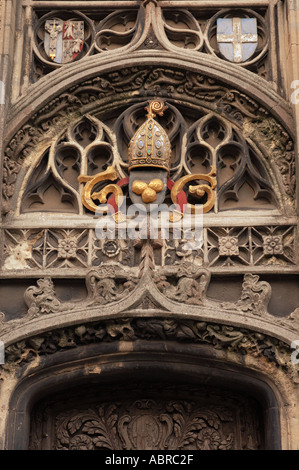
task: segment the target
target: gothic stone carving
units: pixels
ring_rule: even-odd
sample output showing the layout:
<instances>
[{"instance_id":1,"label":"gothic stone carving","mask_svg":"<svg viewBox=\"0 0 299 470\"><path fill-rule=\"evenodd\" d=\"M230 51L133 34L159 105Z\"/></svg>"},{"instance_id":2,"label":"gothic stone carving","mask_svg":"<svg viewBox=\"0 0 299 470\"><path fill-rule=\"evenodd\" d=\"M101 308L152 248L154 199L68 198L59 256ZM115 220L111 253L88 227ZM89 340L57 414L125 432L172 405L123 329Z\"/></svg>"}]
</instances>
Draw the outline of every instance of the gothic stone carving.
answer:
<instances>
[{"instance_id":1,"label":"gothic stone carving","mask_svg":"<svg viewBox=\"0 0 299 470\"><path fill-rule=\"evenodd\" d=\"M233 270L242 270L243 266L249 266L254 270L256 265L281 271L282 266L296 266L296 229L294 225L235 227L216 227L204 228L202 247L197 249L189 245L186 239L163 240L154 247L159 256L160 261L155 264L171 266L185 260L198 266L209 267L212 273L214 269L229 267ZM103 263L118 262L123 266L132 267L138 263L137 256L139 249L134 240L111 239L97 239L94 229L58 229L5 229L3 233L4 249L3 271L38 269L42 275L47 270L59 269L70 270L75 268L82 271L86 268L96 267Z\"/></svg>"},{"instance_id":2,"label":"gothic stone carving","mask_svg":"<svg viewBox=\"0 0 299 470\"><path fill-rule=\"evenodd\" d=\"M236 427L234 411L225 406L206 407L188 400L165 400L141 399L134 402L114 403L102 403L87 410L71 410L67 413L62 413L56 417L56 449L69 450L87 450L102 449L117 450L166 450L228 450L236 448L237 433L241 432ZM252 432L254 428L253 422L250 427Z\"/></svg>"},{"instance_id":3,"label":"gothic stone carving","mask_svg":"<svg viewBox=\"0 0 299 470\"><path fill-rule=\"evenodd\" d=\"M21 203L19 209L21 213L42 211L75 213L82 215L89 211L101 213L107 210L105 203L118 206L117 200L125 196L135 203L140 201L133 186L142 176L136 171L147 166L151 169L153 182L162 177L160 173L155 176L153 167L163 173L164 182L158 193L154 192L154 197L158 197L160 204L169 189L172 203L180 206L179 197L182 193L186 201L193 206L190 197L202 204L204 213L213 210L217 212L227 209L240 209L244 207L258 209L273 209L281 204L270 182L270 176L263 162L263 156L255 152L236 129L212 113L204 114L200 112L187 132L187 123L179 109L170 104L159 111L162 117L165 108L168 116L164 127L150 118L139 129L138 120L145 107L138 104L131 107L117 118L112 129L102 122L91 116L86 116L66 131L60 133L48 150L44 151L25 176L26 185L20 196ZM137 154L143 154L146 143L141 140L145 127L154 125L155 134L148 130L147 139L152 142L150 135L162 134L155 145L160 145L155 158L147 156L142 158ZM134 159L124 144L127 139L131 142L127 147L134 141ZM150 107L165 101L156 99L149 102ZM216 206L215 195L216 180L218 185ZM106 181L107 186L95 189ZM82 195L79 183L84 184ZM108 194L113 194L115 202L108 202L113 198ZM146 186L145 192L154 190ZM151 152L152 146L145 151ZM174 149L171 156L170 146ZM84 132L85 140L81 137ZM165 176L168 168L169 175Z\"/></svg>"},{"instance_id":4,"label":"gothic stone carving","mask_svg":"<svg viewBox=\"0 0 299 470\"><path fill-rule=\"evenodd\" d=\"M34 28L35 32L34 45L34 82L46 74L69 62L81 59L92 54L111 55L124 51L134 51L140 49L151 49L181 52L191 56L199 52L216 56L223 60L229 60L262 76L267 79L270 74L271 66L268 50L269 46L268 29L265 11L259 13L249 9L238 9L237 17L234 10L223 9L219 10L211 10L209 15L199 7L191 10L169 7L165 9L161 9L157 2L151 1L142 4L138 10L117 9L112 13L108 14L104 10L96 15L91 11L86 11L87 16L77 11L64 12L54 11L35 19ZM240 52L236 61L223 52L223 47L216 32L220 22L233 22L236 27L242 21L245 25L249 22L254 23L255 35L251 34L248 40L245 34L238 33L235 27L226 38L226 50L230 47L229 42L241 51L248 46L244 43L254 37L254 49L249 44L250 52L244 58Z\"/></svg>"},{"instance_id":5,"label":"gothic stone carving","mask_svg":"<svg viewBox=\"0 0 299 470\"><path fill-rule=\"evenodd\" d=\"M259 276L250 274L245 274L242 289L241 299L237 302L237 306L239 306L243 312L249 311L254 314L261 315L267 314L267 310L268 304L270 300L271 294L271 285L267 282L259 282Z\"/></svg>"},{"instance_id":6,"label":"gothic stone carving","mask_svg":"<svg viewBox=\"0 0 299 470\"><path fill-rule=\"evenodd\" d=\"M29 338L7 347L6 352L6 368L14 364L23 366L40 356L54 354L84 345L105 342L147 340L177 341L187 344L201 344L213 347L217 350L229 351L233 353L238 353L242 356L247 355L257 358L262 358L276 368L280 368L294 380L298 380L298 369L290 361L291 348L278 339L248 329L200 321L200 320L161 318L143 318L125 318L118 320L109 320L77 325L47 332L34 337Z\"/></svg>"},{"instance_id":7,"label":"gothic stone carving","mask_svg":"<svg viewBox=\"0 0 299 470\"><path fill-rule=\"evenodd\" d=\"M179 70L160 67L150 67L146 68L137 67L118 72L107 74L87 81L73 87L71 92L65 92L42 109L15 135L6 148L4 162L4 175L3 188L4 204L3 209L7 212L9 208L10 200L13 195L18 174L26 158L38 143L42 144L47 139L53 139L57 132L57 125L64 127L67 122L74 117L74 113L83 112L86 104L101 109L101 99L120 93L145 92L151 95L158 94L167 97L171 96L180 100L184 97L190 97L197 103L214 110L243 128L244 136L250 136L257 144L263 154L267 155L267 149L271 148L271 158L278 166L282 175L287 198L292 201L294 197L294 177L295 173L293 145L292 140L288 134L283 128L265 109L252 99L236 90L229 88L220 82L216 83L214 79L188 71L183 72ZM238 171L245 174L255 172L250 161L251 156L247 155ZM261 174L255 190L269 192L264 176ZM76 211L75 203L77 198L72 187L67 187L67 193ZM125 166L117 165L121 176ZM60 166L58 173L65 170ZM230 180L231 185L236 189L235 184ZM207 153L212 153L212 147ZM102 145L98 136L99 144ZM56 178L60 179L55 172Z\"/></svg>"},{"instance_id":8,"label":"gothic stone carving","mask_svg":"<svg viewBox=\"0 0 299 470\"><path fill-rule=\"evenodd\" d=\"M263 432L258 414L259 405L245 394L229 393L212 388L192 385L176 385L157 382L121 385L117 391L102 385L100 390L93 391L80 390L64 405L65 398L58 394L40 403L34 408L31 429L30 450L42 450L46 440L48 448L60 450L202 450L257 449L263 446Z\"/></svg>"},{"instance_id":9,"label":"gothic stone carving","mask_svg":"<svg viewBox=\"0 0 299 470\"><path fill-rule=\"evenodd\" d=\"M53 283L50 279L39 279L37 282L37 287L33 286L29 287L25 292L24 296L25 302L28 307L28 315L31 319L33 316L40 315L60 311L65 307L63 305L56 297L55 291Z\"/></svg>"},{"instance_id":10,"label":"gothic stone carving","mask_svg":"<svg viewBox=\"0 0 299 470\"><path fill-rule=\"evenodd\" d=\"M156 284L160 291L170 299L188 304L201 305L206 301L206 293L211 277L210 271L187 262L181 262L181 263L159 269L156 276ZM174 284L168 281L172 278L178 281Z\"/></svg>"},{"instance_id":11,"label":"gothic stone carving","mask_svg":"<svg viewBox=\"0 0 299 470\"><path fill-rule=\"evenodd\" d=\"M135 288L137 281L133 274L123 268L118 264L114 264L106 265L108 264L100 266L100 267L89 272L86 279L86 283L89 301L87 302L91 304L100 304L102 305L116 301L124 298Z\"/></svg>"},{"instance_id":12,"label":"gothic stone carving","mask_svg":"<svg viewBox=\"0 0 299 470\"><path fill-rule=\"evenodd\" d=\"M8 332L16 326L30 321L37 316L77 310L91 309L95 306L112 304L116 302L122 302L136 291L141 309L150 291L147 308L161 309L165 311L165 305L161 305L160 293L169 301L181 304L198 306L200 315L200 307L206 307L210 309L220 309L252 318L259 317L266 321L293 328L292 316L281 318L277 318L268 313L268 306L271 296L271 286L268 282L260 281L259 276L249 273L245 274L240 298L236 303L224 302L218 302L207 297L207 290L210 282L211 274L208 270L187 261L169 266L156 266L154 261L153 246L156 243L142 240L142 253L139 268L122 267L119 263L102 264L88 272L86 279L87 296L85 300L70 302L62 302L57 299L54 285L50 278L44 278L37 281L37 286L31 286L25 291L24 299L28 309L26 316L22 318L9 321L5 321L4 314L1 320L1 333ZM130 308L136 308L136 298ZM168 310L173 310L173 305L169 303Z\"/></svg>"}]
</instances>

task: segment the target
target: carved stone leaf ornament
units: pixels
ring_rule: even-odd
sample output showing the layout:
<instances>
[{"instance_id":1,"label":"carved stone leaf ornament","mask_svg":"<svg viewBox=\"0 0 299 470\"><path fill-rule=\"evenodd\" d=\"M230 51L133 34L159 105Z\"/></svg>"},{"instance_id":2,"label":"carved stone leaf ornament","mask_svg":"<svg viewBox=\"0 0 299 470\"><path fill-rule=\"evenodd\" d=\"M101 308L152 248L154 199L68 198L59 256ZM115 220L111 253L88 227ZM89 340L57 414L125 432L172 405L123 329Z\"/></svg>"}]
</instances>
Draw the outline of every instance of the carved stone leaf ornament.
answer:
<instances>
[{"instance_id":1,"label":"carved stone leaf ornament","mask_svg":"<svg viewBox=\"0 0 299 470\"><path fill-rule=\"evenodd\" d=\"M7 367L15 365L22 367L41 356L54 354L84 345L105 342L146 340L147 341L176 341L187 344L200 344L211 346L214 350L239 354L241 358L247 355L255 359L260 358L267 361L269 367L273 367L273 371L279 369L288 375L291 380L298 381L298 368L290 362L291 351L289 345L268 335L241 328L189 319L149 318L129 318L118 320L100 321L86 324L82 323L71 327L46 332L34 337L28 338L6 347L6 361Z\"/></svg>"},{"instance_id":2,"label":"carved stone leaf ornament","mask_svg":"<svg viewBox=\"0 0 299 470\"><path fill-rule=\"evenodd\" d=\"M74 410L70 411L68 415L61 413L56 420L56 448L64 450L91 450L96 449L123 450L157 450L161 449L176 450L188 450L192 449L203 450L232 449L234 444L233 434L225 435L222 428L222 422L232 421L234 417L227 412L222 413L220 409L216 412L201 409L191 402L183 401L171 401L164 403L150 399L141 399L125 406L118 403L100 405L85 413Z\"/></svg>"},{"instance_id":3,"label":"carved stone leaf ornament","mask_svg":"<svg viewBox=\"0 0 299 470\"><path fill-rule=\"evenodd\" d=\"M179 264L165 267L157 270L156 279L156 283L159 290L170 299L188 304L202 305L207 302L206 295L207 288L209 284L211 276L210 272L204 268L198 267L188 262L182 262ZM168 281L175 278L177 279L176 285Z\"/></svg>"},{"instance_id":4,"label":"carved stone leaf ornament","mask_svg":"<svg viewBox=\"0 0 299 470\"><path fill-rule=\"evenodd\" d=\"M281 319L275 317L268 313L268 305L271 295L271 287L268 282L260 281L258 275L245 274L240 299L235 303L217 302L206 297L211 275L209 271L201 267L195 267L193 263L186 262L181 264L159 268L153 262L151 245L145 240L143 254L144 258L140 265L139 270L135 268L124 268L116 263L101 266L89 272L86 278L87 298L76 302L62 302L57 298L53 282L48 278L41 279L37 282L37 286L31 286L26 291L24 297L28 309L26 317L6 322L2 317L1 328L2 333L6 333L41 315L47 315L92 309L97 305L106 305L126 302L133 294L139 298L145 300L145 291L150 293L150 305L145 308L152 308L157 311L165 310L163 298L175 303L166 308L171 311L175 304L190 305L198 308L198 315L203 314L201 308L208 309L218 309L252 318L259 317L265 321L293 329L293 316ZM228 329L226 333L228 342L241 340L242 336L233 337Z\"/></svg>"},{"instance_id":5,"label":"carved stone leaf ornament","mask_svg":"<svg viewBox=\"0 0 299 470\"><path fill-rule=\"evenodd\" d=\"M33 315L50 313L61 310L61 304L57 298L55 292L53 282L49 279L41 279L37 281L37 287L32 286L27 289L24 295L25 301L28 307L28 312L29 316Z\"/></svg>"},{"instance_id":6,"label":"carved stone leaf ornament","mask_svg":"<svg viewBox=\"0 0 299 470\"><path fill-rule=\"evenodd\" d=\"M267 307L270 300L271 294L271 285L267 282L263 282L259 281L259 276L250 274L246 274L244 277L244 282L243 282L241 298L237 305L244 311L250 311L255 314L262 315L267 314Z\"/></svg>"},{"instance_id":7,"label":"carved stone leaf ornament","mask_svg":"<svg viewBox=\"0 0 299 470\"><path fill-rule=\"evenodd\" d=\"M288 299L289 286L295 285L298 273L298 239L296 207L296 156L293 140L292 110L278 86L280 73L270 41L280 44L274 21L279 7L260 3L252 9L243 6L223 8L192 1L192 8L179 8L183 3L144 0L137 2L105 2L98 8L86 1L79 12L53 1L53 9L27 1L25 27L31 11L30 28L23 28L24 57L15 80L21 82L8 111L7 136L3 161L3 223L0 233L2 293L8 287L17 297L1 300L0 335L6 347L3 368L3 391L13 391L7 414L16 413L6 429L12 429L24 419L18 407L31 387L50 381L54 369L53 396L44 390L30 401L30 448L64 450L218 450L261 449L268 436L262 408L262 392L254 399L246 395L245 384L250 382L250 395L262 382L283 398L286 418L293 419L288 392L298 385L298 365L291 360L292 343L299 333L299 307L294 308L298 293ZM175 225L190 211L193 216L198 205L204 214L200 242L190 228L175 239ZM147 224L152 203L175 208L167 220L171 228L165 239L161 216L154 238ZM121 211L124 205L142 204L143 221L132 237L120 235L135 217ZM113 238L98 236L99 221L115 222ZM244 390L235 394L227 379L236 372ZM126 380L129 367L133 366L140 384ZM277 420L288 424L278 407L274 406ZM110 367L117 371L120 360L122 371L111 380ZM286 285L286 306L279 295ZM65 389L64 372L70 380Z\"/></svg>"},{"instance_id":8,"label":"carved stone leaf ornament","mask_svg":"<svg viewBox=\"0 0 299 470\"><path fill-rule=\"evenodd\" d=\"M136 286L136 279L133 273L123 269L121 265L117 264L102 265L98 268L89 272L86 278L86 285L88 293L87 302L91 305L95 303L106 304L125 298Z\"/></svg>"}]
</instances>

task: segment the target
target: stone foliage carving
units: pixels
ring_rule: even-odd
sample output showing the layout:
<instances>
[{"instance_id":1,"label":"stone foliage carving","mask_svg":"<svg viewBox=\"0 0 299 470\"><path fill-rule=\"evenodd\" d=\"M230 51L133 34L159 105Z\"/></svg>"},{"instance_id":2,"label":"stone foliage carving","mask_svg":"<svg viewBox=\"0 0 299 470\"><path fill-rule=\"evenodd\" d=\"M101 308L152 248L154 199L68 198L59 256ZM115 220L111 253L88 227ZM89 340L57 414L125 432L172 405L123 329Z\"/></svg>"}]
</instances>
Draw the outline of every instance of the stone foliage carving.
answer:
<instances>
[{"instance_id":1,"label":"stone foliage carving","mask_svg":"<svg viewBox=\"0 0 299 470\"><path fill-rule=\"evenodd\" d=\"M216 350L228 351L240 354L241 356L248 355L256 358L261 356L276 368L281 368L295 380L298 380L298 370L292 364L290 360L291 351L288 345L279 340L267 335L242 328L196 320L173 318L148 318L126 318L115 320L109 320L84 324L84 323L51 331L26 339L7 347L6 352L6 360L7 366L11 363L22 365L29 363L38 356L53 354L83 345L92 344L100 342L145 340L177 341L187 344L197 344L210 345Z\"/></svg>"},{"instance_id":2,"label":"stone foliage carving","mask_svg":"<svg viewBox=\"0 0 299 470\"><path fill-rule=\"evenodd\" d=\"M85 412L77 413L75 409L67 415L63 414L57 417L56 428L56 443L57 449L70 450L82 449L89 450L100 449L119 450L154 450L158 449L181 450L193 449L200 450L228 450L234 448L234 434L226 434L223 430L223 424L233 420L232 414L224 408L216 411L202 409L191 402L173 400L165 403L153 400L142 399L133 403L129 403L125 409L118 404L104 404Z\"/></svg>"},{"instance_id":3,"label":"stone foliage carving","mask_svg":"<svg viewBox=\"0 0 299 470\"><path fill-rule=\"evenodd\" d=\"M168 385L164 383L147 383L122 385L111 398L111 390L102 385L100 392L88 394L88 399L79 406L74 404L76 399L67 404L67 407L55 406L51 400L47 400L35 407L32 420L30 450L43 450L43 439L51 440L51 449L64 450L206 450L257 449L262 447L262 431L258 413L258 404L248 397L211 388L207 389L199 386Z\"/></svg>"},{"instance_id":4,"label":"stone foliage carving","mask_svg":"<svg viewBox=\"0 0 299 470\"><path fill-rule=\"evenodd\" d=\"M128 295L133 290L136 285L136 279L133 275L124 269L118 264L111 264L109 265L102 265L97 270L93 270L88 273L86 280L86 285L88 293L89 302L103 305L109 303L122 299Z\"/></svg>"},{"instance_id":5,"label":"stone foliage carving","mask_svg":"<svg viewBox=\"0 0 299 470\"><path fill-rule=\"evenodd\" d=\"M237 302L237 306L244 312L249 312L258 315L263 315L267 314L267 310L268 304L270 300L271 294L271 285L267 282L262 282L259 280L259 276L250 274L245 274L242 289L241 299Z\"/></svg>"},{"instance_id":6,"label":"stone foliage carving","mask_svg":"<svg viewBox=\"0 0 299 470\"><path fill-rule=\"evenodd\" d=\"M25 302L28 307L28 313L29 317L45 314L61 311L64 307L62 303L57 299L55 291L53 282L49 279L39 279L37 282L37 286L32 286L28 288L25 292L24 297Z\"/></svg>"}]
</instances>

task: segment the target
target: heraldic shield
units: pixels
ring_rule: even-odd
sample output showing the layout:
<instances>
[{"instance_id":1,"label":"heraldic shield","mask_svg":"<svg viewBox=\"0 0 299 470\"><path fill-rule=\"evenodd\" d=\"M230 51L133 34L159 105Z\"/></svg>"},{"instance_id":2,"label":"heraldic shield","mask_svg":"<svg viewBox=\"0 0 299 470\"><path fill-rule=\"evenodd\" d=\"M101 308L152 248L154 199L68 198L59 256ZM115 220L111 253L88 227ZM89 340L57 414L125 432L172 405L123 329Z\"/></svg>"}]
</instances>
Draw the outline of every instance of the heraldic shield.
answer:
<instances>
[{"instance_id":1,"label":"heraldic shield","mask_svg":"<svg viewBox=\"0 0 299 470\"><path fill-rule=\"evenodd\" d=\"M164 201L167 186L167 179L169 175L171 148L169 139L167 134L163 127L153 118L157 115L162 116L167 107L163 101L150 101L146 109L148 112L147 119L136 132L130 142L128 155L130 176L129 177L129 192L131 200L134 204L142 204L148 210L151 203L160 204Z\"/></svg>"},{"instance_id":2,"label":"heraldic shield","mask_svg":"<svg viewBox=\"0 0 299 470\"><path fill-rule=\"evenodd\" d=\"M183 217L187 204L193 214L196 207L188 202L184 187L187 187L188 194L198 199L205 197L203 204L203 213L209 212L213 208L215 201L215 195L214 190L217 184L216 175L216 168L212 165L209 174L186 174L176 181L172 181L170 177L171 157L171 144L166 131L159 122L155 119L156 115L162 116L168 108L163 99L154 99L148 101L146 120L136 131L129 143L128 150L128 175L119 179L118 171L116 166L109 166L103 171L95 175L80 174L78 178L79 183L84 183L81 195L82 204L90 211L99 214L110 213L117 223L123 222L126 217L122 212L122 205L125 198L123 188L128 186L129 200L143 213L159 211L159 207L165 202L167 190L169 190L172 203L175 207L176 214L171 214L169 220L173 222ZM188 184L196 181L195 185ZM108 185L103 183L109 181Z\"/></svg>"},{"instance_id":3,"label":"heraldic shield","mask_svg":"<svg viewBox=\"0 0 299 470\"><path fill-rule=\"evenodd\" d=\"M258 43L257 22L256 18L219 18L217 21L217 41L220 52L229 62L240 63L247 61L252 57L257 48Z\"/></svg>"},{"instance_id":4,"label":"heraldic shield","mask_svg":"<svg viewBox=\"0 0 299 470\"><path fill-rule=\"evenodd\" d=\"M84 21L70 20L64 21L57 18L51 18L46 21L45 26L45 31L44 48L46 53L51 60L56 63L61 64L72 62L74 61L83 49L84 41Z\"/></svg>"}]
</instances>

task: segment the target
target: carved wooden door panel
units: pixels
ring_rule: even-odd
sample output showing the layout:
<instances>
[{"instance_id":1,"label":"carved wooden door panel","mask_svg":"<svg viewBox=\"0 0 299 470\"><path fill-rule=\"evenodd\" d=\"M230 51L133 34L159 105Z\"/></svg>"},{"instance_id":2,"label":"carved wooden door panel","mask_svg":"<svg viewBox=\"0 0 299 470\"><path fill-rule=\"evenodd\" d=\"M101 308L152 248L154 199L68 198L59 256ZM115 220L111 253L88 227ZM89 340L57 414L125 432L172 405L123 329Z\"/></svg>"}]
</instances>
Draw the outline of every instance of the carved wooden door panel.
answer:
<instances>
[{"instance_id":1,"label":"carved wooden door panel","mask_svg":"<svg viewBox=\"0 0 299 470\"><path fill-rule=\"evenodd\" d=\"M98 393L80 394L68 401L67 395L55 397L38 404L33 411L32 418L30 449L73 450L223 450L238 449L259 449L263 448L261 415L257 402L242 394L233 394L216 390L182 386L168 386L157 384L155 386L147 385L123 389L116 392L112 390Z\"/></svg>"}]
</instances>

